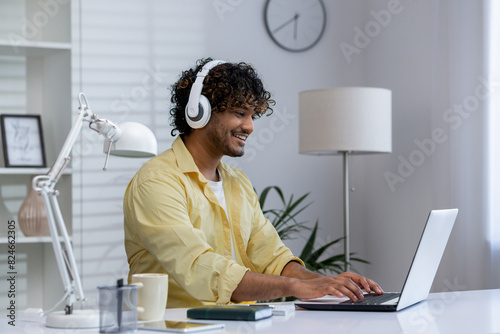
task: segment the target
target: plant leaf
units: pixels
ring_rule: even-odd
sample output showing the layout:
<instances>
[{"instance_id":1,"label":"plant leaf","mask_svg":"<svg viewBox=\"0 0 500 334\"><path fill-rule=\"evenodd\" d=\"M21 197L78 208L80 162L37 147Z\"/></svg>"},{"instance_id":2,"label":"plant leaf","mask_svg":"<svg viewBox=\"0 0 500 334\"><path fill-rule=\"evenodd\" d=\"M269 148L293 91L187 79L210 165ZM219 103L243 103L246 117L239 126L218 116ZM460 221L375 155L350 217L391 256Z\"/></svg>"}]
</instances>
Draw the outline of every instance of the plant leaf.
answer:
<instances>
[{"instance_id":1,"label":"plant leaf","mask_svg":"<svg viewBox=\"0 0 500 334\"><path fill-rule=\"evenodd\" d=\"M264 207L265 202L267 198L268 194L271 190L275 190L278 194L284 206L286 202L282 191L279 187L275 186L267 186L262 192L259 198L259 203L262 210Z\"/></svg>"},{"instance_id":2,"label":"plant leaf","mask_svg":"<svg viewBox=\"0 0 500 334\"><path fill-rule=\"evenodd\" d=\"M344 237L342 237L328 243L316 250L311 254L311 260L312 260L316 261L327 249L334 245L338 243L339 241L344 240ZM343 255L342 256L343 258Z\"/></svg>"},{"instance_id":3,"label":"plant leaf","mask_svg":"<svg viewBox=\"0 0 500 334\"><path fill-rule=\"evenodd\" d=\"M303 261L306 261L310 259L312 250L313 250L314 246L314 242L315 242L318 225L318 220L317 220L309 238L305 245L301 254L300 257Z\"/></svg>"},{"instance_id":4,"label":"plant leaf","mask_svg":"<svg viewBox=\"0 0 500 334\"><path fill-rule=\"evenodd\" d=\"M258 197L260 205L265 217L271 222L282 240L290 239L304 230L311 230L310 234L300 256L308 269L325 274L334 273L338 274L344 271L345 265L345 254L340 254L332 255L320 260L318 260L338 243L342 241L345 237L342 237L327 243L319 248L315 249L315 244L318 231L319 220L315 221L314 228L309 227L308 221L298 221L296 217L313 203L304 203L310 193L307 193L295 199L293 193L287 200L281 189L277 186L267 186ZM282 208L264 209L265 204L268 197L274 190L281 201ZM369 264L371 262L352 256L356 253L350 253L350 264L356 262Z\"/></svg>"}]
</instances>

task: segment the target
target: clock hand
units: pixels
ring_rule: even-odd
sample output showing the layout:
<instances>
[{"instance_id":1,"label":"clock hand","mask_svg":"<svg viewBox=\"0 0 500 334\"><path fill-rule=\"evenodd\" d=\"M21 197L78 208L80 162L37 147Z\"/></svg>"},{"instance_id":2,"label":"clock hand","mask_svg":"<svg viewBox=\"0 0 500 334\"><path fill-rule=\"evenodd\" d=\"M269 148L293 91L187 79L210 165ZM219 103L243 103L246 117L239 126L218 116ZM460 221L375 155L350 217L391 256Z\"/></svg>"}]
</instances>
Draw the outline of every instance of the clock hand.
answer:
<instances>
[{"instance_id":1,"label":"clock hand","mask_svg":"<svg viewBox=\"0 0 500 334\"><path fill-rule=\"evenodd\" d=\"M275 33L279 31L291 23L297 20L298 16L298 14L295 14L292 18L288 20L273 30L272 32Z\"/></svg>"},{"instance_id":2,"label":"clock hand","mask_svg":"<svg viewBox=\"0 0 500 334\"><path fill-rule=\"evenodd\" d=\"M294 17L294 40L298 39L297 38L297 31L298 21L299 15L297 12Z\"/></svg>"}]
</instances>

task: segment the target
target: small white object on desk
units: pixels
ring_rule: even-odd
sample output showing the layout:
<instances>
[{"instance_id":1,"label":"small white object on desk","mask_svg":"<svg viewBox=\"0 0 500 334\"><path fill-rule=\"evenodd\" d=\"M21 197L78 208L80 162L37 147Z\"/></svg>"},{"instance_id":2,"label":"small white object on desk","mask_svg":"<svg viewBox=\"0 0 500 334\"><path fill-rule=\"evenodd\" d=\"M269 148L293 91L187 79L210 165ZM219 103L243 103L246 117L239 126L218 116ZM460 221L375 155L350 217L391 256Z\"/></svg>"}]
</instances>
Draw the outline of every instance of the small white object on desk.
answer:
<instances>
[{"instance_id":1,"label":"small white object on desk","mask_svg":"<svg viewBox=\"0 0 500 334\"><path fill-rule=\"evenodd\" d=\"M268 304L264 303L260 304L261 303L254 304L257 305L266 305L272 308L272 314L275 316L286 316L291 314L295 312L296 308L294 303L292 302L287 302L283 303L272 303Z\"/></svg>"}]
</instances>

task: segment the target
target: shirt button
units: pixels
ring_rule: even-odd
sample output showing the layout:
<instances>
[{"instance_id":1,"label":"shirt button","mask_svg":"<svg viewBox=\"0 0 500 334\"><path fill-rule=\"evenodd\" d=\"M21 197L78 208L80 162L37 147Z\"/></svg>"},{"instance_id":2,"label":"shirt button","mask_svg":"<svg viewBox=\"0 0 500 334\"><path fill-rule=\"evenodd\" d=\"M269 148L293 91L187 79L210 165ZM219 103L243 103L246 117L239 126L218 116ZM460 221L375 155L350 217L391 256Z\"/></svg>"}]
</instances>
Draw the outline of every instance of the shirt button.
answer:
<instances>
[{"instance_id":1,"label":"shirt button","mask_svg":"<svg viewBox=\"0 0 500 334\"><path fill-rule=\"evenodd\" d=\"M226 226L229 224L227 223L229 222L225 221L222 223Z\"/></svg>"},{"instance_id":2,"label":"shirt button","mask_svg":"<svg viewBox=\"0 0 500 334\"><path fill-rule=\"evenodd\" d=\"M227 255L229 254L229 251L225 251L224 254Z\"/></svg>"}]
</instances>

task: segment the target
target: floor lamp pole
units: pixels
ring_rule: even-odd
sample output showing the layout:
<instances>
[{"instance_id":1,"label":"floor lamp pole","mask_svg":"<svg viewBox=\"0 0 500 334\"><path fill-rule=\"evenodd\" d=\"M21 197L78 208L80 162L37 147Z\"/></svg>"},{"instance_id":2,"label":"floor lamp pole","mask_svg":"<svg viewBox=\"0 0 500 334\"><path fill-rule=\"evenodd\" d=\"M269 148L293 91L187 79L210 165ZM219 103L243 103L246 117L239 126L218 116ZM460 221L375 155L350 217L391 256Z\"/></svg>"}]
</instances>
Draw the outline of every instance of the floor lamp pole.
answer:
<instances>
[{"instance_id":1,"label":"floor lamp pole","mask_svg":"<svg viewBox=\"0 0 500 334\"><path fill-rule=\"evenodd\" d=\"M344 164L343 168L344 184L344 243L345 265L345 271L350 271L350 255L349 232L349 164L348 160L349 152L344 150L343 155L343 160Z\"/></svg>"}]
</instances>

